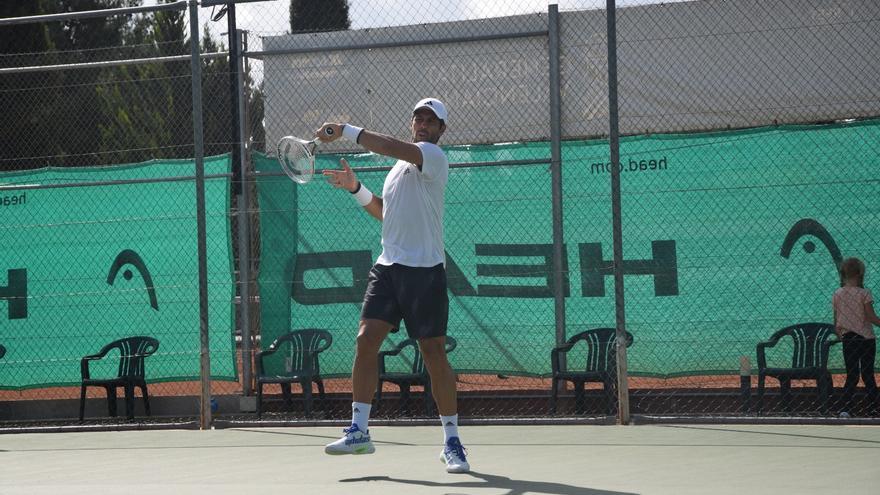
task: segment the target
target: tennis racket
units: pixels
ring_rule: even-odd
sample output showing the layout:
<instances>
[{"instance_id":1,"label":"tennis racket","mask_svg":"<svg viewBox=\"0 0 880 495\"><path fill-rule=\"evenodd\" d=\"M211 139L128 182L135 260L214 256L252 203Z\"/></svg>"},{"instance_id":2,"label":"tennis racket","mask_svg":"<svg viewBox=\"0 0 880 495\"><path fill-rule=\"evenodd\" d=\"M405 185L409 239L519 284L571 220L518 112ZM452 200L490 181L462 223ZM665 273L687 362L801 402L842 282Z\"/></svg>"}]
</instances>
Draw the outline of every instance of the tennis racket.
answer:
<instances>
[{"instance_id":1,"label":"tennis racket","mask_svg":"<svg viewBox=\"0 0 880 495\"><path fill-rule=\"evenodd\" d=\"M314 175L314 151L319 142L318 138L308 141L292 136L283 136L277 144L277 157L280 167L290 179L300 184L305 184L309 182ZM329 127L324 127L323 132L328 136L332 136L334 131Z\"/></svg>"}]
</instances>

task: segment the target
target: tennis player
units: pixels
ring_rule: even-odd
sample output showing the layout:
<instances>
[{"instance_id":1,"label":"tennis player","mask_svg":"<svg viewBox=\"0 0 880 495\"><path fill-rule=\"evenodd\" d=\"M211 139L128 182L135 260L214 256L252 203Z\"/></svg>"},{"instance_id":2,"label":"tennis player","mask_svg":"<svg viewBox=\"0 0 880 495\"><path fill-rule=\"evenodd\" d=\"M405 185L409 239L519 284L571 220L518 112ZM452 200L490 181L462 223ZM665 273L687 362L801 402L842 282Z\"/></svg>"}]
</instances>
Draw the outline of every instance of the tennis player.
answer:
<instances>
[{"instance_id":1,"label":"tennis player","mask_svg":"<svg viewBox=\"0 0 880 495\"><path fill-rule=\"evenodd\" d=\"M342 137L357 143L366 149L398 160L385 179L381 198L375 195L359 182L346 160L342 158L340 170L324 170L323 175L333 187L346 190L371 215L382 222L382 251L370 272L359 324L352 375L353 390L352 423L342 438L325 446L326 454L369 454L375 451L368 429L368 420L378 378L378 352L388 333L397 331L402 319L409 337L417 340L432 382L433 394L444 430L444 448L440 456L449 473L469 472L469 466L458 432L457 398L455 376L445 353L448 312L448 302L443 231L444 193L448 175L448 159L437 144L446 129L447 111L443 103L435 98L425 98L414 106L411 121L411 143L348 124L326 123L315 133L325 143ZM329 137L324 130L328 126L335 131Z\"/></svg>"}]
</instances>

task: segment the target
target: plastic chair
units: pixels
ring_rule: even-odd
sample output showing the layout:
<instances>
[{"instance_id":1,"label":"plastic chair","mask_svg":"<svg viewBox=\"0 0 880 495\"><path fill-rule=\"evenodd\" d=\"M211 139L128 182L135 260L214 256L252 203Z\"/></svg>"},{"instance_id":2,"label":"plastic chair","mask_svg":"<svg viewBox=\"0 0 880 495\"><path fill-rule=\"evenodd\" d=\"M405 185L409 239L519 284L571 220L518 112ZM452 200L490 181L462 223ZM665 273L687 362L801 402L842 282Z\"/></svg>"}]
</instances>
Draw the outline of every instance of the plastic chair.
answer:
<instances>
[{"instance_id":1,"label":"plastic chair","mask_svg":"<svg viewBox=\"0 0 880 495\"><path fill-rule=\"evenodd\" d=\"M425 411L427 416L434 416L434 400L432 395L431 382L416 339L408 338L398 343L392 350L381 351L378 355L379 370L376 400L376 410L382 397L383 382L393 383L399 387L401 402L407 406L410 398L410 387L415 386L422 386L424 390ZM388 359L395 357L401 360L407 359L411 355L406 371L400 372L390 370ZM446 339L445 350L448 355L457 347L457 341L448 335Z\"/></svg>"},{"instance_id":2,"label":"plastic chair","mask_svg":"<svg viewBox=\"0 0 880 495\"><path fill-rule=\"evenodd\" d=\"M790 409L790 392L791 380L799 379L816 380L820 403L820 412L827 413L828 396L834 391L831 375L827 368L830 347L840 341L836 336L833 324L812 322L793 325L777 331L766 341L758 343L756 347L758 366L758 385L756 411L759 416L762 410L766 376L776 378L780 384L780 396L786 409ZM785 337L791 338L793 348L790 367L771 367L767 366L766 350L777 345Z\"/></svg>"},{"instance_id":3,"label":"plastic chair","mask_svg":"<svg viewBox=\"0 0 880 495\"><path fill-rule=\"evenodd\" d=\"M268 349L258 352L256 356L257 372L257 416L262 417L262 407L263 387L268 384L280 384L285 407L291 404L291 383L299 383L303 391L306 415L310 416L312 412L312 383L317 384L319 396L323 402L325 395L323 381L320 373L319 354L330 347L332 343L332 336L328 331L319 329L302 329L287 333L275 339Z\"/></svg>"},{"instance_id":4,"label":"plastic chair","mask_svg":"<svg viewBox=\"0 0 880 495\"><path fill-rule=\"evenodd\" d=\"M614 414L617 371L616 366L616 328L596 328L581 332L569 338L565 343L554 348L551 352L552 382L551 403L551 413L556 413L559 381L573 382L575 393L575 409L577 414L583 414L585 410L585 388L587 382L598 382L603 384L603 389L606 399L606 412L610 415ZM569 354L581 340L586 346L586 358L583 368L574 369L575 365ZM632 346L634 336L626 331L626 347Z\"/></svg>"},{"instance_id":5,"label":"plastic chair","mask_svg":"<svg viewBox=\"0 0 880 495\"><path fill-rule=\"evenodd\" d=\"M135 336L120 339L105 345L97 354L86 356L81 359L81 374L82 380L79 413L80 422L84 419L85 400L87 387L92 386L104 387L107 395L109 415L116 417L116 388L124 387L126 414L129 420L134 418L134 387L140 387L142 394L146 415L150 415L149 399L145 377L145 358L156 352L159 346L159 340L146 336ZM108 378L92 378L89 369L90 362L102 359L115 349L119 351L119 360L116 377Z\"/></svg>"}]
</instances>

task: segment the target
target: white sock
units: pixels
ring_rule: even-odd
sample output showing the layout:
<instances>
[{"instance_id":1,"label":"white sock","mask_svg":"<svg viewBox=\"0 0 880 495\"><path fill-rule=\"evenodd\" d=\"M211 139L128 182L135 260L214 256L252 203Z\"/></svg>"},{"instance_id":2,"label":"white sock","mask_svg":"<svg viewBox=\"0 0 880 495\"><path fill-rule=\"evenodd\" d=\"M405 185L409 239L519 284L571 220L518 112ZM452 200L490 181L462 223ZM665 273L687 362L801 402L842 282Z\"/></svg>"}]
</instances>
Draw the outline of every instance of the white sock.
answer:
<instances>
[{"instance_id":1,"label":"white sock","mask_svg":"<svg viewBox=\"0 0 880 495\"><path fill-rule=\"evenodd\" d=\"M364 432L368 432L368 421L371 408L371 404L368 403L352 402L352 424L358 425L358 429Z\"/></svg>"},{"instance_id":2,"label":"white sock","mask_svg":"<svg viewBox=\"0 0 880 495\"><path fill-rule=\"evenodd\" d=\"M458 414L447 416L440 415L441 423L444 430L444 446L451 437L459 437L458 428Z\"/></svg>"}]
</instances>

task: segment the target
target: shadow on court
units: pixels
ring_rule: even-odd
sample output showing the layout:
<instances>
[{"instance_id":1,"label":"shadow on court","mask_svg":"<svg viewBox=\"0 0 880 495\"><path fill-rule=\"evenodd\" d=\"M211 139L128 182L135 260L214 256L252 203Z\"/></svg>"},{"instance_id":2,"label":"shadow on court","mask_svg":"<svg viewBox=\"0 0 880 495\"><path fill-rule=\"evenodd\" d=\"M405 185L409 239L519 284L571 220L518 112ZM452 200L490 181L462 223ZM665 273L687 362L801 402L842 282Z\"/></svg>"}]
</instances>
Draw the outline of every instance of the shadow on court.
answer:
<instances>
[{"instance_id":1,"label":"shadow on court","mask_svg":"<svg viewBox=\"0 0 880 495\"><path fill-rule=\"evenodd\" d=\"M561 483L512 479L508 477L486 474L473 471L467 474L476 480L444 483L430 481L396 478L385 476L368 476L356 478L343 479L339 482L346 483L371 482L385 482L432 487L440 487L452 489L482 489L509 490L502 495L522 495L528 493L562 495L639 495L634 493L593 489Z\"/></svg>"}]
</instances>

